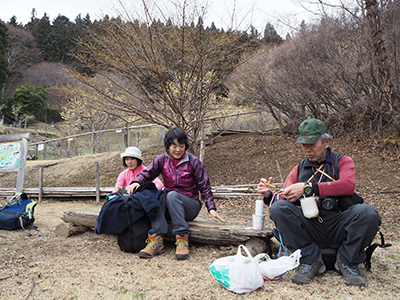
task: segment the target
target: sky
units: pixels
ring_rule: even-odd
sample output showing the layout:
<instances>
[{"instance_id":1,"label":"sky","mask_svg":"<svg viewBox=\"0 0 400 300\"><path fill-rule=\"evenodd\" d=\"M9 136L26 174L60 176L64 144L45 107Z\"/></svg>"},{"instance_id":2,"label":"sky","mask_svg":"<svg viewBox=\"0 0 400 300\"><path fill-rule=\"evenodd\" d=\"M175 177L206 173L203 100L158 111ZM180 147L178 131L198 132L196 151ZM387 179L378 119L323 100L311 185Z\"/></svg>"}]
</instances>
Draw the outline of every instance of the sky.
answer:
<instances>
[{"instance_id":1,"label":"sky","mask_svg":"<svg viewBox=\"0 0 400 300\"><path fill-rule=\"evenodd\" d=\"M303 20L311 20L312 14L308 12L298 4L299 0L194 0L198 3L203 3L208 7L207 14L208 19L204 20L207 27L212 20L218 28L226 28L232 24L234 28L244 29L249 24L253 24L261 33L268 22L272 24L280 35L283 37L294 28ZM37 13L36 17L41 18L46 12L52 22L59 14L66 16L73 22L75 17L80 14L84 18L88 12L92 21L100 19L107 13L110 17L117 16L121 7L118 2L122 1L126 7L131 8L141 2L140 0L0 0L0 19L6 23L15 15L18 23L26 24L30 20L32 9L35 8ZM171 2L168 0L157 0L157 3L164 2L168 3L167 7L171 8ZM237 16L234 22L230 21L234 6L236 9L233 15ZM135 11L142 11L137 9Z\"/></svg>"}]
</instances>

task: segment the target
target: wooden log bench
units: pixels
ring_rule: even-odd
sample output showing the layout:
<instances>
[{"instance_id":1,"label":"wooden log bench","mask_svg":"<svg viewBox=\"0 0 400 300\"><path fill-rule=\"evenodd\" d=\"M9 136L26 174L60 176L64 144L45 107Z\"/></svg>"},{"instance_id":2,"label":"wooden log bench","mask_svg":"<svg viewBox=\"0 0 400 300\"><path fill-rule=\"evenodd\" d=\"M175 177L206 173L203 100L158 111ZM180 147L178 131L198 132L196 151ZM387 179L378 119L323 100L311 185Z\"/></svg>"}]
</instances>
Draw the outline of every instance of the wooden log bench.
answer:
<instances>
[{"instance_id":1,"label":"wooden log bench","mask_svg":"<svg viewBox=\"0 0 400 300\"><path fill-rule=\"evenodd\" d=\"M255 230L241 225L218 223L199 221L188 222L191 231L190 236L190 241L203 244L222 245L233 245L235 246L243 244L254 254L266 252L268 243L269 235L272 229ZM61 218L64 222L56 226L55 231L55 236L66 237L74 234L81 233L91 230L95 227L97 223L96 219L99 213L95 211L77 210L70 210L64 212ZM168 240L173 240L176 238L171 234L172 229L170 227L168 233L165 237Z\"/></svg>"}]
</instances>

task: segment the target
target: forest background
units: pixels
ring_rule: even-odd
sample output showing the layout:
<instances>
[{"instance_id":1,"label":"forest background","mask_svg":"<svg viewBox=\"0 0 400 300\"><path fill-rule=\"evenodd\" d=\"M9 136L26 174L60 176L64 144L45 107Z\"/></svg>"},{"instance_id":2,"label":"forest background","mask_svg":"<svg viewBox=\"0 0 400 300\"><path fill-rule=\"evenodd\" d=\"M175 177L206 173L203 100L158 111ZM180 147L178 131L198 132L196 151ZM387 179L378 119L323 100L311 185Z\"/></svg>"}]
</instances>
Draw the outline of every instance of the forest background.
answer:
<instances>
[{"instance_id":1,"label":"forest background","mask_svg":"<svg viewBox=\"0 0 400 300\"><path fill-rule=\"evenodd\" d=\"M202 21L207 11L190 1L174 1L169 8L157 6L154 1L142 1L142 11L133 13L126 10L118 17L91 21L89 14L82 18L79 14L73 22L61 14L51 21L46 14L38 18L33 8L31 19L27 24L18 23L15 17L0 26L0 110L3 123L21 126L27 121L58 122L66 135L70 134L71 125L79 126L82 122L94 130L122 125L158 124L166 128L178 126L186 130L193 142L204 136L204 120L211 115L256 109L268 111L282 133L296 133L298 124L308 116L324 120L332 129L334 134L350 133L367 134L381 143L398 147L400 122L398 111L399 86L399 1L367 0L317 4L320 19L311 24L301 23L298 28L283 38L277 34L272 24L267 23L262 34L251 26L246 31L233 28L218 29L214 24L205 27Z\"/></svg>"},{"instance_id":2,"label":"forest background","mask_svg":"<svg viewBox=\"0 0 400 300\"><path fill-rule=\"evenodd\" d=\"M290 274L285 275L282 281L264 283L263 288L244 296L230 293L211 279L207 267L215 258L235 254L235 247L226 247L191 245L191 257L178 268L173 257L173 245L169 245L167 253L150 262L141 260L136 256L119 251L115 236L96 236L92 231L66 239L54 236L53 229L59 224L62 211L68 209L100 210L100 206L92 201L43 201L37 207L35 224L50 237L24 237L24 231L3 232L9 237L1 242L1 279L0 299L107 299L111 298L180 299L235 299L269 297L280 299L397 299L399 295L399 249L398 245L399 199L398 186L400 117L398 113L399 89L400 1L354 0L333 4L318 3L319 19L314 24L303 23L285 37L280 37L269 23L261 33L251 27L246 30L205 26L202 21L205 12L193 2L177 1L167 9L157 7L153 1L143 1L143 10L137 14L127 13L118 17L92 21L89 15L71 21L61 15L51 21L47 15L38 18L33 11L30 23L20 25L15 18L0 24L0 111L3 124L21 127L38 122L56 125L59 137L69 135L83 123L92 130L154 123L167 129L174 126L183 127L189 134L192 142L202 139L205 119L215 115L252 110L266 110L277 125L278 133L228 139L225 143L208 144L205 164L214 185L253 183L266 174L280 178L275 162L278 156L282 172L286 175L303 155L294 146L298 124L306 117L320 118L327 124L335 138L334 149L353 157L357 167L357 189L369 203L377 208L383 219L382 229L393 246L374 252L372 272L363 271L369 284L366 288L347 287L338 273L330 271L303 288L290 283ZM121 167L118 152L46 162L28 162L26 179L29 185L37 186L38 166L46 166L45 186L90 186L94 183L93 165L94 159L110 169L102 169L102 183L112 186ZM255 199L236 201L217 199L218 212L234 223L250 226ZM143 149L147 163L163 149ZM2 174L0 185L10 186L16 179ZM209 221L208 214L203 210L199 219ZM42 140L43 135L34 134L33 142ZM9 134L9 128L3 125L0 132Z\"/></svg>"}]
</instances>

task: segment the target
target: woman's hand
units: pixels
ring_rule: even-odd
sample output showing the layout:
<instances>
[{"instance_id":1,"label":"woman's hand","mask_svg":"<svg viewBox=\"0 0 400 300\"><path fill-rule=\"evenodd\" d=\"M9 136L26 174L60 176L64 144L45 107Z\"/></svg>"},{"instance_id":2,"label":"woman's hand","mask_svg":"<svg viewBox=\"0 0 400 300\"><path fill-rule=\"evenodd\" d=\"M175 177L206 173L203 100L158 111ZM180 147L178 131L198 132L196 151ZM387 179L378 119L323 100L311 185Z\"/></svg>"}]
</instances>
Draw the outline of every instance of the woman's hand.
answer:
<instances>
[{"instance_id":1,"label":"woman's hand","mask_svg":"<svg viewBox=\"0 0 400 300\"><path fill-rule=\"evenodd\" d=\"M224 223L226 223L226 221L220 217L216 211L216 210L213 209L208 212L215 218Z\"/></svg>"},{"instance_id":2,"label":"woman's hand","mask_svg":"<svg viewBox=\"0 0 400 300\"><path fill-rule=\"evenodd\" d=\"M273 183L273 177L269 177L268 182L265 178L261 178L260 181L257 186L257 190L261 195L265 197L269 197L272 192L272 189L270 185Z\"/></svg>"},{"instance_id":3,"label":"woman's hand","mask_svg":"<svg viewBox=\"0 0 400 300\"><path fill-rule=\"evenodd\" d=\"M132 194L134 190L138 188L141 185L137 182L135 182L126 187L126 190L128 194Z\"/></svg>"},{"instance_id":4,"label":"woman's hand","mask_svg":"<svg viewBox=\"0 0 400 300\"><path fill-rule=\"evenodd\" d=\"M113 191L113 193L114 193L118 192L122 190L122 186L116 186Z\"/></svg>"}]
</instances>

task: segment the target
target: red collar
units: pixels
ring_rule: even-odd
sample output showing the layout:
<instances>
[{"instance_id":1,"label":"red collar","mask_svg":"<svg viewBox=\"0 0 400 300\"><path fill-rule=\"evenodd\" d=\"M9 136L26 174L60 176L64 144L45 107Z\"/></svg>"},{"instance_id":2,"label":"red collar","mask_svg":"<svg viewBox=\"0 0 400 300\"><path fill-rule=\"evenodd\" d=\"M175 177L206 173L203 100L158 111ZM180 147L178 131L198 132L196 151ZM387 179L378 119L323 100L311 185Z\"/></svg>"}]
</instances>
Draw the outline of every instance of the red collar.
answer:
<instances>
[{"instance_id":1,"label":"red collar","mask_svg":"<svg viewBox=\"0 0 400 300\"><path fill-rule=\"evenodd\" d=\"M169 153L168 153L172 158L175 166L177 166L180 162L185 156L186 154L186 150L183 155L178 159L176 159Z\"/></svg>"}]
</instances>

